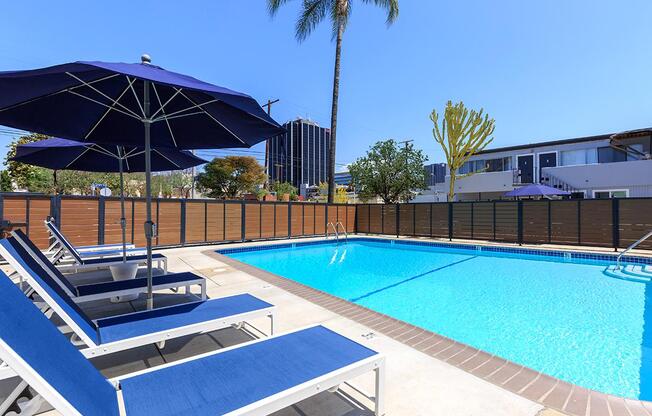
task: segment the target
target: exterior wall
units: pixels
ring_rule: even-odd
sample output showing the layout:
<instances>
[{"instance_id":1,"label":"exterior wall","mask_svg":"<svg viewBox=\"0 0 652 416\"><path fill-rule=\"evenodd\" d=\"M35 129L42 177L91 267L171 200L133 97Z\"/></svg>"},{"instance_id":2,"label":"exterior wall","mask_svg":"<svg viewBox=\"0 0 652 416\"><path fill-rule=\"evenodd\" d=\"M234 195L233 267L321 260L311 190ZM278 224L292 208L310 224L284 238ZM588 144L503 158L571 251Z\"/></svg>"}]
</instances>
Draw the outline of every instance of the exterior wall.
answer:
<instances>
[{"instance_id":1,"label":"exterior wall","mask_svg":"<svg viewBox=\"0 0 652 416\"><path fill-rule=\"evenodd\" d=\"M512 171L493 172L479 173L463 178L458 178L455 183L455 193L464 193L507 192L513 189L514 175ZM447 190L450 182L450 176L447 176L445 184Z\"/></svg>"},{"instance_id":2,"label":"exterior wall","mask_svg":"<svg viewBox=\"0 0 652 416\"><path fill-rule=\"evenodd\" d=\"M485 199L497 193L503 193L513 189L520 178L512 172L518 169L518 155L533 155L533 183L539 183L545 177L552 176L585 193L585 198L592 198L594 190L618 190L627 189L630 197L645 197L652 196L652 160L631 160L609 163L596 163L562 166L562 152L576 150L593 150L610 145L609 135L595 137L595 140L587 140L570 143L551 143L541 146L533 145L527 148L485 152L472 156L468 161L479 161L506 158L511 159L511 170L499 172L480 172L456 182L456 191L459 200L470 200ZM538 154L557 152L557 166L540 169ZM650 136L644 136L635 138L623 139L622 143L630 144L636 143L640 146L643 153L650 154ZM446 184L449 184L450 176L446 176Z\"/></svg>"},{"instance_id":3,"label":"exterior wall","mask_svg":"<svg viewBox=\"0 0 652 416\"><path fill-rule=\"evenodd\" d=\"M652 160L641 160L635 161L569 166L563 166L544 168L543 171L551 174L578 189L594 189L604 187L612 188L636 186L643 186L652 185Z\"/></svg>"}]
</instances>

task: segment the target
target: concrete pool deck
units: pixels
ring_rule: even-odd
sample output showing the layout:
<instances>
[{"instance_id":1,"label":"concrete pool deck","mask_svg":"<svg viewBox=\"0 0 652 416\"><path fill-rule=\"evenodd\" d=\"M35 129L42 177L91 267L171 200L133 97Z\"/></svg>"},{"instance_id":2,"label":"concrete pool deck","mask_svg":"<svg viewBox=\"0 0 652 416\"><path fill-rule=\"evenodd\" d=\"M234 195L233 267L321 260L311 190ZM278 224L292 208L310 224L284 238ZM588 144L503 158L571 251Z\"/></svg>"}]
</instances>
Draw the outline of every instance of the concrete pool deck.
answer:
<instances>
[{"instance_id":1,"label":"concrete pool deck","mask_svg":"<svg viewBox=\"0 0 652 416\"><path fill-rule=\"evenodd\" d=\"M192 271L207 278L208 297L216 297L248 292L277 306L276 333L316 324L322 324L387 355L386 406L388 415L558 415L558 410L571 415L651 416L652 409L640 401L619 399L586 390L535 372L534 379L530 379L530 370L466 346L291 281L243 264L215 253L220 248L285 243L288 239L271 242L240 243L223 246L200 246L159 250L168 257L170 271ZM106 375L113 376L172 361L191 355L239 343L252 337L243 330L228 329L195 337L189 337L168 343L163 350L150 346L93 361ZM277 415L320 415L347 416L371 414L372 402L363 394L345 385L340 394L323 393L282 411ZM140 300L119 304L95 302L84 307L97 316L144 308L144 301ZM353 385L363 392L373 392L373 378L371 374L352 381ZM157 305L183 301L183 296L163 292L156 296ZM251 324L267 333L270 324L266 319ZM546 246L547 249L562 249L558 246ZM483 242L471 241L475 246ZM579 247L568 247L576 252Z\"/></svg>"}]
</instances>

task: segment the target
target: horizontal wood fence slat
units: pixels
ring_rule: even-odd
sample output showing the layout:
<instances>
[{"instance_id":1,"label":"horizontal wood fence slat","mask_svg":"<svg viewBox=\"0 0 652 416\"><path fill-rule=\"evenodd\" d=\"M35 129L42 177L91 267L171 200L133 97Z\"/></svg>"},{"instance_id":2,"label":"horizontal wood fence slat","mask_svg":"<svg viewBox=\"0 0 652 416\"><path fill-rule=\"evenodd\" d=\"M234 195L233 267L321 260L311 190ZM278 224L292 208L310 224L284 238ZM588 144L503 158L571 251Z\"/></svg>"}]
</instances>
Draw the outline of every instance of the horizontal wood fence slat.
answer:
<instances>
[{"instance_id":1,"label":"horizontal wood fence slat","mask_svg":"<svg viewBox=\"0 0 652 416\"><path fill-rule=\"evenodd\" d=\"M153 199L152 214L159 233L153 241L155 246L174 246L190 244L215 243L324 235L328 222L341 222L348 233L355 233L357 210L355 205L271 202L167 199ZM16 223L26 223L26 227L21 227L40 248L48 248L49 238L43 222L49 217L53 217L64 233L76 245L112 244L122 242L120 221L121 215L119 198L64 196L52 197L40 195L11 193L0 195L0 218ZM142 246L146 244L144 236L145 200L138 198L127 198L125 204L126 232L127 242Z\"/></svg>"},{"instance_id":2,"label":"horizontal wood fence slat","mask_svg":"<svg viewBox=\"0 0 652 416\"><path fill-rule=\"evenodd\" d=\"M348 233L375 234L485 240L517 243L582 245L621 248L626 247L652 229L652 198L629 198L608 200L540 200L401 204L360 204L356 205L244 201L157 199L153 201L153 215L158 227L158 234L153 242L158 246L230 242L325 235L328 222L340 222ZM121 238L119 198L63 196L52 197L32 194L0 193L0 219L27 225L21 228L40 248L46 248L50 240L42 221L51 216L75 245L120 243ZM138 198L127 198L125 213L128 242L144 247L145 200ZM652 249L652 239L638 246L643 249Z\"/></svg>"},{"instance_id":3,"label":"horizontal wood fence slat","mask_svg":"<svg viewBox=\"0 0 652 416\"><path fill-rule=\"evenodd\" d=\"M355 228L357 233L459 239L482 240L516 243L580 245L604 247L625 248L652 229L652 198L628 198L608 200L593 199L581 200L538 200L397 204L359 204L355 206L357 222ZM640 249L652 249L652 239L640 245Z\"/></svg>"}]
</instances>

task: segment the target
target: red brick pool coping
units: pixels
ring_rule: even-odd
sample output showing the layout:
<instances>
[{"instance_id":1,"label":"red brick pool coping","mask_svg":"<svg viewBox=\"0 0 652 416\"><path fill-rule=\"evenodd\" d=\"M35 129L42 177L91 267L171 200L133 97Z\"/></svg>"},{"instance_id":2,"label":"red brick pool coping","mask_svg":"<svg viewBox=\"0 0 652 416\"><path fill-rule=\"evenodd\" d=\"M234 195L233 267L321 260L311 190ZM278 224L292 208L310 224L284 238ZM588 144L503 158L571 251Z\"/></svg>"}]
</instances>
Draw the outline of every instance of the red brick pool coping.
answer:
<instances>
[{"instance_id":1,"label":"red brick pool coping","mask_svg":"<svg viewBox=\"0 0 652 416\"><path fill-rule=\"evenodd\" d=\"M459 342L321 291L286 278L241 262L208 249L202 253L232 267L276 286L328 310L359 323L432 357L443 361L502 388L553 409L575 416L652 416L652 402L628 399L602 393L566 382Z\"/></svg>"}]
</instances>

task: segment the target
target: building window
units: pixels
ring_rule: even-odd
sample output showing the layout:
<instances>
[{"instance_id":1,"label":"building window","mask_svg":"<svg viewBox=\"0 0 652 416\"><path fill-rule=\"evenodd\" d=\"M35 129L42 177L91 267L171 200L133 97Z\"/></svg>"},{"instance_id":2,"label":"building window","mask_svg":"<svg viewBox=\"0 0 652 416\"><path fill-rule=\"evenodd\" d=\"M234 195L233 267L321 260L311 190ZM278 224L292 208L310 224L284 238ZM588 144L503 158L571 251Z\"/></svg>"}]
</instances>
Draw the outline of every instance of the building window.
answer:
<instances>
[{"instance_id":1,"label":"building window","mask_svg":"<svg viewBox=\"0 0 652 416\"><path fill-rule=\"evenodd\" d=\"M503 171L503 167L504 165L502 157L501 159L491 159L486 161L485 164L485 171L488 172L498 172Z\"/></svg>"},{"instance_id":2,"label":"building window","mask_svg":"<svg viewBox=\"0 0 652 416\"><path fill-rule=\"evenodd\" d=\"M561 166L582 165L587 164L587 153L585 149L578 150L570 150L561 152Z\"/></svg>"},{"instance_id":3,"label":"building window","mask_svg":"<svg viewBox=\"0 0 652 416\"><path fill-rule=\"evenodd\" d=\"M604 147L598 147L598 163L603 163L622 162L627 160L627 156L626 152L618 150L608 146Z\"/></svg>"},{"instance_id":4,"label":"building window","mask_svg":"<svg viewBox=\"0 0 652 416\"><path fill-rule=\"evenodd\" d=\"M593 191L594 198L598 199L621 198L627 198L629 195L629 190L625 189L618 189L614 190L597 190Z\"/></svg>"},{"instance_id":5,"label":"building window","mask_svg":"<svg viewBox=\"0 0 652 416\"><path fill-rule=\"evenodd\" d=\"M594 148L590 149L567 150L560 152L560 166L567 166L578 165L593 164L598 162L598 150Z\"/></svg>"}]
</instances>

